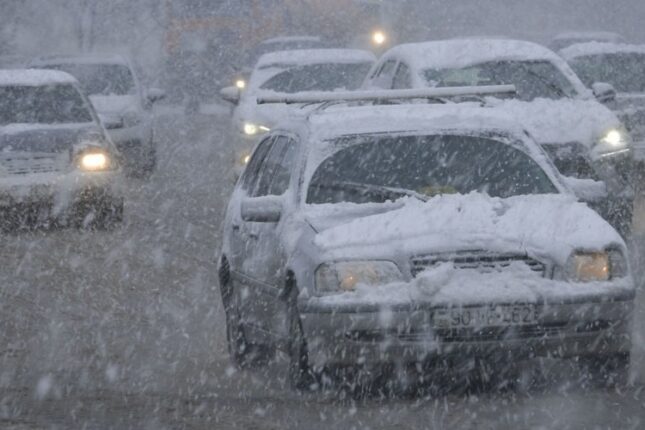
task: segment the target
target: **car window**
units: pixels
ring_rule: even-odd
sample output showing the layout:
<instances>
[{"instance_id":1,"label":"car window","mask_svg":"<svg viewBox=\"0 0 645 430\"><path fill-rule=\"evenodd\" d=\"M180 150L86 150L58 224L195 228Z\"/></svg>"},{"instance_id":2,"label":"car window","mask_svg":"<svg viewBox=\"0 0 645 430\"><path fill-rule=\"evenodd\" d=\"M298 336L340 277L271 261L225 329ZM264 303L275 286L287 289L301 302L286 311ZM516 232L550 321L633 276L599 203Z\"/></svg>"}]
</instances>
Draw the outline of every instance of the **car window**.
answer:
<instances>
[{"instance_id":1,"label":"car window","mask_svg":"<svg viewBox=\"0 0 645 430\"><path fill-rule=\"evenodd\" d=\"M259 173L263 161L266 157L271 148L275 138L274 136L269 136L260 142L255 151L254 151L244 172L242 180L242 188L248 192L246 193L251 193L255 187L258 181Z\"/></svg>"},{"instance_id":2,"label":"car window","mask_svg":"<svg viewBox=\"0 0 645 430\"><path fill-rule=\"evenodd\" d=\"M338 145L342 148L320 164L311 179L306 202L316 204L346 202L360 203L393 201L406 195L416 195L425 199L442 194L458 193L465 194L475 191L502 198L517 195L558 193L556 188L540 165L524 152L506 143L482 137L451 135L431 135L433 136L367 137L340 139Z\"/></svg>"},{"instance_id":3,"label":"car window","mask_svg":"<svg viewBox=\"0 0 645 430\"><path fill-rule=\"evenodd\" d=\"M585 84L589 87L596 82L606 82L612 84L618 92L645 92L645 54L627 53L613 53L611 54L596 55L580 57L570 62L571 66Z\"/></svg>"},{"instance_id":4,"label":"car window","mask_svg":"<svg viewBox=\"0 0 645 430\"><path fill-rule=\"evenodd\" d=\"M568 79L555 65L548 61L492 61L462 68L442 69L427 69L424 73L427 83L431 87L477 86L515 84L518 98L525 101L531 101L537 98L562 99L575 96L576 92L572 84Z\"/></svg>"},{"instance_id":5,"label":"car window","mask_svg":"<svg viewBox=\"0 0 645 430\"><path fill-rule=\"evenodd\" d=\"M258 181L252 192L251 196L256 197L270 195L281 195L288 189L296 146L294 141L284 136L278 136L267 156L263 161L258 174Z\"/></svg>"},{"instance_id":6,"label":"car window","mask_svg":"<svg viewBox=\"0 0 645 430\"><path fill-rule=\"evenodd\" d=\"M372 85L377 87L384 88L390 88L396 64L396 60L388 60L381 66L373 76L371 82Z\"/></svg>"},{"instance_id":7,"label":"car window","mask_svg":"<svg viewBox=\"0 0 645 430\"><path fill-rule=\"evenodd\" d=\"M409 67L404 63L400 63L397 69L397 71L394 77L392 88L395 89L408 89L412 87L412 85Z\"/></svg>"},{"instance_id":8,"label":"car window","mask_svg":"<svg viewBox=\"0 0 645 430\"><path fill-rule=\"evenodd\" d=\"M0 86L0 125L14 124L18 123L31 124L88 123L93 121L92 115L78 90L73 85L65 84L37 86Z\"/></svg>"}]
</instances>

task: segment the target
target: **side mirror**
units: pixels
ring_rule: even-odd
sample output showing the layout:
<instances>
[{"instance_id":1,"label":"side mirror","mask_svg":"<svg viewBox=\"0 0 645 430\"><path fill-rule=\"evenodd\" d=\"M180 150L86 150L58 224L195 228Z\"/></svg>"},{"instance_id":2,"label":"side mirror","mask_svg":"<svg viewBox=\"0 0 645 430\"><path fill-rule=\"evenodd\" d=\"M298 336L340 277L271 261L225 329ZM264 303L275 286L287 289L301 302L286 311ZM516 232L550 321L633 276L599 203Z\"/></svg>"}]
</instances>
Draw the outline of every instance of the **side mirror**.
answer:
<instances>
[{"instance_id":1,"label":"side mirror","mask_svg":"<svg viewBox=\"0 0 645 430\"><path fill-rule=\"evenodd\" d=\"M275 196L267 196L265 197L247 198L242 201L241 206L241 216L244 221L251 222L278 223L281 217L283 209L283 203L282 198Z\"/></svg>"},{"instance_id":2,"label":"side mirror","mask_svg":"<svg viewBox=\"0 0 645 430\"><path fill-rule=\"evenodd\" d=\"M591 87L594 95L599 102L604 103L610 103L616 100L616 91L612 84L601 82L593 83Z\"/></svg>"},{"instance_id":3,"label":"side mirror","mask_svg":"<svg viewBox=\"0 0 645 430\"><path fill-rule=\"evenodd\" d=\"M147 91L146 97L149 102L151 104L161 100L165 98L166 94L164 90L157 88L152 88Z\"/></svg>"},{"instance_id":4,"label":"side mirror","mask_svg":"<svg viewBox=\"0 0 645 430\"><path fill-rule=\"evenodd\" d=\"M233 86L229 86L224 88L220 91L220 95L224 100L234 104L238 104L240 97L240 91L237 87Z\"/></svg>"},{"instance_id":5,"label":"side mirror","mask_svg":"<svg viewBox=\"0 0 645 430\"><path fill-rule=\"evenodd\" d=\"M570 177L564 177L565 182L579 199L586 202L595 202L606 198L608 194L606 184L601 181L596 181L592 179L582 179Z\"/></svg>"}]
</instances>

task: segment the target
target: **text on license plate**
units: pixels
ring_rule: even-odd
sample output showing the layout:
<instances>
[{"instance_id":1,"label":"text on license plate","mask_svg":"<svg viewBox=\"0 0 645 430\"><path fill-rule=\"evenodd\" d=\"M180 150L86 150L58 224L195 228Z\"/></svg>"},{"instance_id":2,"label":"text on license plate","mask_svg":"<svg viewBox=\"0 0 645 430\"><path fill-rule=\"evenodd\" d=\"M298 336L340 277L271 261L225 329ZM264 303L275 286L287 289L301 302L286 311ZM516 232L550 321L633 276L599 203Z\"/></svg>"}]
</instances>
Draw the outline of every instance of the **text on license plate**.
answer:
<instances>
[{"instance_id":1,"label":"text on license plate","mask_svg":"<svg viewBox=\"0 0 645 430\"><path fill-rule=\"evenodd\" d=\"M537 313L534 305L530 304L515 304L511 305L493 305L473 307L457 307L442 309L435 309L433 316L433 323L436 328L453 328L476 327L499 326L510 326L531 325L537 323Z\"/></svg>"}]
</instances>

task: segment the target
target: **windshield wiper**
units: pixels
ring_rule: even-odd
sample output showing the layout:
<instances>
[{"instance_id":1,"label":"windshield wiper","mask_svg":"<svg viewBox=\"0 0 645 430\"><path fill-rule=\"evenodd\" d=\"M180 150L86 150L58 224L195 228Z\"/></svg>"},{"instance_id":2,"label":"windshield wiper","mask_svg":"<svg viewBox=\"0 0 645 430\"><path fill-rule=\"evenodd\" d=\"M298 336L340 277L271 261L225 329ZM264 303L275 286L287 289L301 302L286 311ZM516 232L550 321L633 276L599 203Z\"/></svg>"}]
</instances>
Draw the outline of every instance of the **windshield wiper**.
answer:
<instances>
[{"instance_id":1,"label":"windshield wiper","mask_svg":"<svg viewBox=\"0 0 645 430\"><path fill-rule=\"evenodd\" d=\"M523 70L529 75L535 78L550 89L554 91L557 95L563 98L568 98L568 96L563 89L528 67L524 64L520 63L517 63L519 67Z\"/></svg>"},{"instance_id":2,"label":"windshield wiper","mask_svg":"<svg viewBox=\"0 0 645 430\"><path fill-rule=\"evenodd\" d=\"M381 185L369 184L353 182L347 182L343 181L335 184L337 186L342 187L347 186L364 190L367 192L372 192L380 195L384 197L392 197L397 198L409 196L422 201L428 201L429 196L419 193L415 191L403 188L385 186Z\"/></svg>"}]
</instances>

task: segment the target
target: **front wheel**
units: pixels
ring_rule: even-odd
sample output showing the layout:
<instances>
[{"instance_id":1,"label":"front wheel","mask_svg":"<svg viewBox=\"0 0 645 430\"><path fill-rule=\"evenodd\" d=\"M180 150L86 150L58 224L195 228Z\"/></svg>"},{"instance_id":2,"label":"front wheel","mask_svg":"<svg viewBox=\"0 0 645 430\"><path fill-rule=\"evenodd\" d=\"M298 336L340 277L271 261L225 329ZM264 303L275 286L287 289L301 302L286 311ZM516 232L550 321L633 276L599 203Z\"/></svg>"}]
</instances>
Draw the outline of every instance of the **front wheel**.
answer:
<instances>
[{"instance_id":1,"label":"front wheel","mask_svg":"<svg viewBox=\"0 0 645 430\"><path fill-rule=\"evenodd\" d=\"M248 342L244 330L237 301L237 297L234 293L229 270L228 262L224 259L221 264L219 276L221 297L225 315L226 325L226 335L229 354L234 365L239 368L258 367L267 363L272 357L271 350L262 345L258 345Z\"/></svg>"},{"instance_id":2,"label":"front wheel","mask_svg":"<svg viewBox=\"0 0 645 430\"><path fill-rule=\"evenodd\" d=\"M293 288L287 300L289 337L288 344L288 356L289 360L288 367L288 381L292 388L299 390L312 389L316 384L316 378L308 363L308 354L306 341L302 327L301 321L297 306L297 289Z\"/></svg>"}]
</instances>

